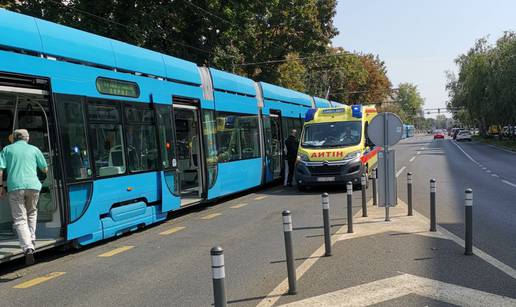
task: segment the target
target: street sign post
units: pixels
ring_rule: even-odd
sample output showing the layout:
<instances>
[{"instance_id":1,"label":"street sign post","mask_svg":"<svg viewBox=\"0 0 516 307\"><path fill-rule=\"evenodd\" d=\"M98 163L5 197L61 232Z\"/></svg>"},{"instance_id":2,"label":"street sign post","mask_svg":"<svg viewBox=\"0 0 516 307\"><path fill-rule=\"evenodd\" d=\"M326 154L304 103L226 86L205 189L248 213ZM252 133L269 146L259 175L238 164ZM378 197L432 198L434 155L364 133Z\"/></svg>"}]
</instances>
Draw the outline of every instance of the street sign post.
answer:
<instances>
[{"instance_id":1,"label":"street sign post","mask_svg":"<svg viewBox=\"0 0 516 307\"><path fill-rule=\"evenodd\" d=\"M369 139L377 146L383 147L378 154L378 166L377 170L378 180L378 203L379 207L385 207L386 216L384 220L389 221L389 207L394 207L397 203L397 184L395 172L395 151L388 148L394 145L401 140L403 131L403 124L400 118L392 112L380 113L372 119L368 126L367 132Z\"/></svg>"}]
</instances>

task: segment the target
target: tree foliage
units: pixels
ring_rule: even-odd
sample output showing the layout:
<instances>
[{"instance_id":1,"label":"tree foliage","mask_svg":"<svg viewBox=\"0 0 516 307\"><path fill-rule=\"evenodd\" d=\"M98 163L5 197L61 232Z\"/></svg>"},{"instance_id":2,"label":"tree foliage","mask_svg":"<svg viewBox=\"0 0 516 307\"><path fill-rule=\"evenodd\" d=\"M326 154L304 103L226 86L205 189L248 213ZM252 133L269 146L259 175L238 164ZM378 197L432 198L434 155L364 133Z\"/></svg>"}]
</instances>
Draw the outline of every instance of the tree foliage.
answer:
<instances>
[{"instance_id":1,"label":"tree foliage","mask_svg":"<svg viewBox=\"0 0 516 307\"><path fill-rule=\"evenodd\" d=\"M288 88L303 92L305 91L305 84L304 80L306 71L304 65L300 62L298 53L289 53L286 58L287 61L282 64L278 67L278 85Z\"/></svg>"},{"instance_id":2,"label":"tree foliage","mask_svg":"<svg viewBox=\"0 0 516 307\"><path fill-rule=\"evenodd\" d=\"M399 106L400 110L399 114L405 122L411 123L415 122L416 118L420 116L424 102L424 100L421 96L418 90L416 85L409 83L401 83L398 88L397 94L395 99L395 103Z\"/></svg>"},{"instance_id":3,"label":"tree foliage","mask_svg":"<svg viewBox=\"0 0 516 307\"><path fill-rule=\"evenodd\" d=\"M457 75L449 73L446 88L449 94L450 99L448 103L449 108L456 110L454 117L466 124L478 125L481 134L487 134L488 127L492 125L516 124L516 66L516 32L507 32L494 44L490 44L486 38L479 39L468 52L459 56L455 61L459 70Z\"/></svg>"},{"instance_id":4,"label":"tree foliage","mask_svg":"<svg viewBox=\"0 0 516 307\"><path fill-rule=\"evenodd\" d=\"M267 82L279 84L299 90L304 90L312 95L325 96L329 87L333 99L348 103L363 102L378 102L388 96L390 85L384 64L376 55L351 53L339 48L331 48L331 41L338 33L333 22L336 11L336 0L278 0L262 1L240 0L68 0L7 0L3 6L9 9L69 26L195 62Z\"/></svg>"}]
</instances>

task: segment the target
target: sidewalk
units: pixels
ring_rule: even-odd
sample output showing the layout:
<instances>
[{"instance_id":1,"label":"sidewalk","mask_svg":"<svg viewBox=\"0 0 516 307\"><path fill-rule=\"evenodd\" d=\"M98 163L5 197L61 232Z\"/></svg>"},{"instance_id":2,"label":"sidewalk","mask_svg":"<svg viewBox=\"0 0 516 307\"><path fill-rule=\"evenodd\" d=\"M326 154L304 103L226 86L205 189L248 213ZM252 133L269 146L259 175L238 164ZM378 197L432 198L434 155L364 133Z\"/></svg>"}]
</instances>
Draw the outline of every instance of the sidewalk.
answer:
<instances>
[{"instance_id":1,"label":"sidewalk","mask_svg":"<svg viewBox=\"0 0 516 307\"><path fill-rule=\"evenodd\" d=\"M406 206L401 200L396 208L390 208L391 222L384 222L384 208L373 207L369 201L369 217L363 219L359 211L355 216L354 234L346 234L347 226L333 227L333 257L324 257L324 245L311 255L301 255L295 254L296 258L307 258L297 266L298 294L293 296L283 295L288 289L286 279L264 298L258 306L277 306L281 305L294 306L367 306L371 305L386 306L516 306L516 271L482 252L475 249L475 256L464 256L464 248L460 245L461 239L439 227L437 232L429 232L429 220L415 211L413 217L406 216L407 210ZM307 240L319 237L323 241L321 230L314 230L314 234L305 236Z\"/></svg>"}]
</instances>

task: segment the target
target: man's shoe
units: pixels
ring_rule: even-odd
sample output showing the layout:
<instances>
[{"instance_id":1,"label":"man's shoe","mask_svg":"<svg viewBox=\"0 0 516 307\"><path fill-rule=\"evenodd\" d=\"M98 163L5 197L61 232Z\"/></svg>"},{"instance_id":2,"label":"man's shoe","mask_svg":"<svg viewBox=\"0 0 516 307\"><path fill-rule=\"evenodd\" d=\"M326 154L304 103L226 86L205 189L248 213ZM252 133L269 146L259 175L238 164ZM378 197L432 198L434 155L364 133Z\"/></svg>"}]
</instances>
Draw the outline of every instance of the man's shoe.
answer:
<instances>
[{"instance_id":1,"label":"man's shoe","mask_svg":"<svg viewBox=\"0 0 516 307\"><path fill-rule=\"evenodd\" d=\"M289 182L288 187L292 187L294 186L290 183Z\"/></svg>"},{"instance_id":2,"label":"man's shoe","mask_svg":"<svg viewBox=\"0 0 516 307\"><path fill-rule=\"evenodd\" d=\"M34 256L34 250L30 248L25 251L25 261L26 265L33 265L35 263Z\"/></svg>"}]
</instances>

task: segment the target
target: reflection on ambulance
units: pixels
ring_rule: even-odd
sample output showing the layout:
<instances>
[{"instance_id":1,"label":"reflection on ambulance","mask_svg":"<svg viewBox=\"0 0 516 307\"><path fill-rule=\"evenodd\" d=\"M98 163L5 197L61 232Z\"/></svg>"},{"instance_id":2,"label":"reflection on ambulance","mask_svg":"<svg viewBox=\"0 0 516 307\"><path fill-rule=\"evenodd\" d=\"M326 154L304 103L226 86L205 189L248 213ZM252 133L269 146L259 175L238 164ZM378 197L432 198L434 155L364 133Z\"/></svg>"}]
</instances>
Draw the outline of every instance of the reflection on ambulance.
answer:
<instances>
[{"instance_id":1,"label":"reflection on ambulance","mask_svg":"<svg viewBox=\"0 0 516 307\"><path fill-rule=\"evenodd\" d=\"M296 181L300 189L310 185L334 183L344 184L349 181L359 185L361 175L368 172L376 165L378 148L374 148L366 135L367 126L369 122L376 114L375 106L366 106L356 105L351 107L347 106L335 108L312 109L307 112L303 129L296 168Z\"/></svg>"}]
</instances>

